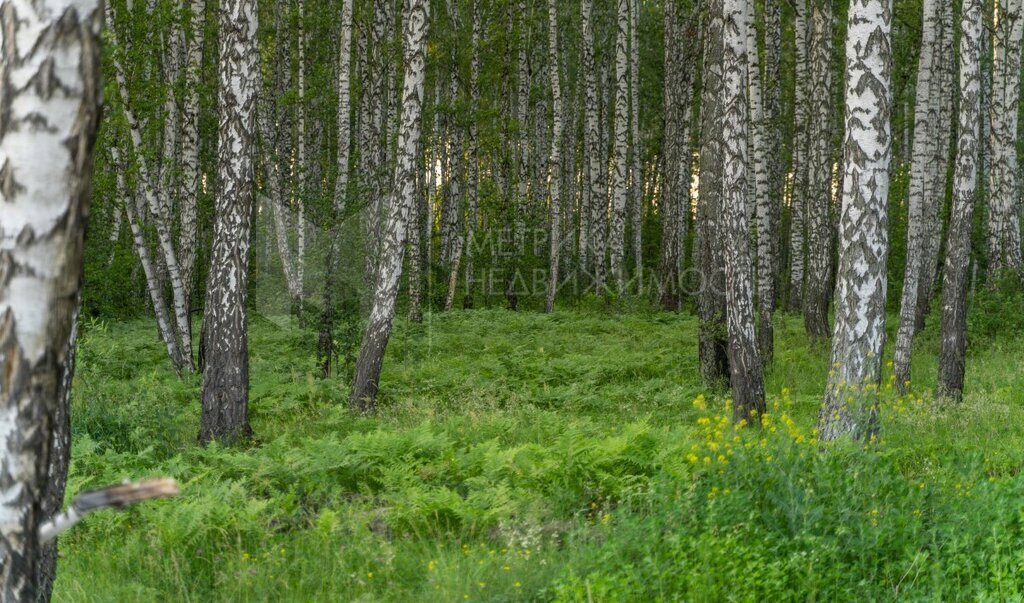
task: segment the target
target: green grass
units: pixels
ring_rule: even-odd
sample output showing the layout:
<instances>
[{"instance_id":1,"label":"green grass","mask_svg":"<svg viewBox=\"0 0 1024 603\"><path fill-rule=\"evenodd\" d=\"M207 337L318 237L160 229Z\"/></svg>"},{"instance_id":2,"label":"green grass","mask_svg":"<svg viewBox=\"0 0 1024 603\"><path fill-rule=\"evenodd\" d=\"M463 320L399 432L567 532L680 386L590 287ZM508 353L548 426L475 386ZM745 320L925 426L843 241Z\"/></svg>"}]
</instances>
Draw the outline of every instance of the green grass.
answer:
<instances>
[{"instance_id":1,"label":"green grass","mask_svg":"<svg viewBox=\"0 0 1024 603\"><path fill-rule=\"evenodd\" d=\"M150 322L90 323L83 330L73 404L74 447L69 494L127 478L173 475L183 486L180 498L90 517L62 539L57 601L557 600L561 601L922 599L1021 600L1024 592L1024 477L1024 325L1020 297L979 300L972 315L967 399L955 408L931 400L939 337L930 324L916 350L915 395L901 399L885 388L881 442L867 450L850 444L822 454L811 432L827 369L828 349L808 347L799 318L779 318L776 364L767 374L771 428L735 434L724 422L726 398L701 386L696 369L696 320L686 316L579 311L545 315L488 310L429 316L422 326L399 321L385 362L379 415L367 419L344 409L346 383L312 377L314 338L307 332L258 319L253 326L251 415L257 442L239 449L198 448L198 379L176 380Z\"/></svg>"}]
</instances>

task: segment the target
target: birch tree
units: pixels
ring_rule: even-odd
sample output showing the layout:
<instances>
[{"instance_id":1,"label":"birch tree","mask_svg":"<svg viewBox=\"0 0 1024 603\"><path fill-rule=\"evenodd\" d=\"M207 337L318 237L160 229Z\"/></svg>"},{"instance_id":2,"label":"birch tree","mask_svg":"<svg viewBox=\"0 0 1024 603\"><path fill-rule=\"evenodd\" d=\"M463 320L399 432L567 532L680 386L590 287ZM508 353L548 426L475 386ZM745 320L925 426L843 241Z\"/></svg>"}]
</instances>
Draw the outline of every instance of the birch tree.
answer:
<instances>
[{"instance_id":1,"label":"birch tree","mask_svg":"<svg viewBox=\"0 0 1024 603\"><path fill-rule=\"evenodd\" d=\"M937 386L937 395L944 398L961 399L964 383L966 342L966 301L971 245L971 232L977 186L978 160L981 143L980 138L981 40L983 25L982 0L964 0L960 29L960 78L959 135L954 176L954 189L943 277L941 329L941 340Z\"/></svg>"},{"instance_id":2,"label":"birch tree","mask_svg":"<svg viewBox=\"0 0 1024 603\"><path fill-rule=\"evenodd\" d=\"M990 130L988 139L990 163L988 171L989 212L986 221L988 269L993 277L1004 269L1020 273L1022 267L1020 224L1020 188L1017 158L1018 110L1021 91L1021 41L1024 30L1024 17L1021 0L993 0L992 70L992 91L989 109Z\"/></svg>"},{"instance_id":3,"label":"birch tree","mask_svg":"<svg viewBox=\"0 0 1024 603\"><path fill-rule=\"evenodd\" d=\"M548 183L550 194L549 206L550 210L549 235L550 245L549 270L545 304L545 312L549 313L553 311L559 280L559 257L561 246L561 193L560 188L562 161L561 155L563 108L560 79L558 36L558 13L556 0L548 0L549 42L549 71L552 94L552 111L553 117L550 156L548 162Z\"/></svg>"},{"instance_id":4,"label":"birch tree","mask_svg":"<svg viewBox=\"0 0 1024 603\"><path fill-rule=\"evenodd\" d=\"M100 31L103 21L102 3L89 0L24 2L11 0L0 6L0 21L4 42L0 54L4 86L0 87L0 101L5 109L0 119L0 306L0 397L5 446L0 462L5 478L0 486L4 502L0 507L0 598L6 601L31 601L49 596L49 591L38 592L40 565L38 528L48 518L41 516L50 478L48 469L54 433L58 428L63 369L70 362L68 341L73 330L82 273L85 222L90 203L94 148L102 94L100 74Z\"/></svg>"},{"instance_id":5,"label":"birch tree","mask_svg":"<svg viewBox=\"0 0 1024 603\"><path fill-rule=\"evenodd\" d=\"M832 174L831 163L831 100L833 96L831 71L832 47L832 0L811 0L811 37L810 77L811 85L808 130L807 196L806 201L808 253L804 315L806 329L812 340L829 337L828 313L831 301L832 231L830 215Z\"/></svg>"},{"instance_id":6,"label":"birch tree","mask_svg":"<svg viewBox=\"0 0 1024 603\"><path fill-rule=\"evenodd\" d=\"M259 57L257 43L257 8L255 0L222 0L219 12L218 131L216 200L211 257L202 338L205 359L202 383L202 410L199 440L204 443L214 440L229 442L252 437L248 419L249 372L248 351L248 312L247 308L253 191Z\"/></svg>"},{"instance_id":7,"label":"birch tree","mask_svg":"<svg viewBox=\"0 0 1024 603\"><path fill-rule=\"evenodd\" d=\"M340 227L347 207L349 179L349 159L351 140L351 101L350 97L351 75L351 49L353 22L353 0L343 0L342 6L337 65L337 89L338 97L337 120L337 140L338 148L335 167L336 172L332 213L330 220L331 226L327 260L323 307L321 314L318 348L318 364L323 377L330 377L334 352L334 304L337 292L337 274L340 251Z\"/></svg>"},{"instance_id":8,"label":"birch tree","mask_svg":"<svg viewBox=\"0 0 1024 603\"><path fill-rule=\"evenodd\" d=\"M756 289L759 304L757 321L758 327L758 351L763 363L768 364L772 355L774 334L772 319L774 308L774 275L775 271L774 246L775 200L771 187L771 175L769 167L768 130L772 125L765 109L754 9L752 1L747 7L747 75L749 92L750 166L748 177L751 183L752 201L755 205L754 217L757 231L757 256ZM765 82L774 88L778 85L776 81L765 77ZM770 34L766 36L767 45L772 43ZM774 77L779 77L776 64ZM766 19L766 27L772 24Z\"/></svg>"},{"instance_id":9,"label":"birch tree","mask_svg":"<svg viewBox=\"0 0 1024 603\"><path fill-rule=\"evenodd\" d=\"M919 59L915 98L913 147L909 189L907 228L907 254L899 321L894 357L894 370L896 385L904 393L909 383L912 347L918 303L919 285L923 270L925 235L924 212L926 203L935 203L938 191L933 190L934 180L931 176L932 164L935 159L939 124L932 121L941 91L933 87L936 65L935 56L940 50L936 45L939 27L939 0L925 0L923 8L921 53Z\"/></svg>"},{"instance_id":10,"label":"birch tree","mask_svg":"<svg viewBox=\"0 0 1024 603\"><path fill-rule=\"evenodd\" d=\"M749 19L752 15L751 0L726 0L724 5L723 78L723 212L723 235L725 249L726 288L730 378L732 388L734 423L758 421L765 411L765 399L761 360L758 353L755 329L752 262L750 253L748 197L748 107L747 88Z\"/></svg>"},{"instance_id":11,"label":"birch tree","mask_svg":"<svg viewBox=\"0 0 1024 603\"><path fill-rule=\"evenodd\" d=\"M366 412L374 410L383 358L393 323L405 246L405 239L410 207L414 200L418 148L420 141L425 69L425 60L429 5L428 0L408 0L405 7L404 24L404 76L397 162L395 168L395 189L389 200L389 213L381 251L371 314L361 345L350 402L353 407Z\"/></svg>"},{"instance_id":12,"label":"birch tree","mask_svg":"<svg viewBox=\"0 0 1024 603\"><path fill-rule=\"evenodd\" d=\"M611 233L609 242L611 258L610 268L620 294L625 286L624 258L625 250L625 226L628 189L628 171L629 93L628 68L629 0L617 0L617 32L615 48L615 61L614 140L614 157L612 185Z\"/></svg>"},{"instance_id":13,"label":"birch tree","mask_svg":"<svg viewBox=\"0 0 1024 603\"><path fill-rule=\"evenodd\" d=\"M811 76L808 57L809 28L807 23L808 9L808 0L795 0L794 6L795 18L795 50L796 70L793 145L793 177L790 199L790 215L789 250L790 266L788 290L788 308L793 311L802 310L803 304L806 253L805 249L808 154L808 137L810 114L810 101L809 80Z\"/></svg>"},{"instance_id":14,"label":"birch tree","mask_svg":"<svg viewBox=\"0 0 1024 603\"><path fill-rule=\"evenodd\" d=\"M701 102L701 142L696 245L699 261L694 263L698 266L701 279L698 298L699 332L699 355L701 375L706 383L716 384L728 378L728 337L726 324L725 261L721 241L723 234L721 223L724 145L723 141L724 109L722 105L723 93L723 0L709 0L708 5L708 23L705 36L702 97Z\"/></svg>"},{"instance_id":15,"label":"birch tree","mask_svg":"<svg viewBox=\"0 0 1024 603\"><path fill-rule=\"evenodd\" d=\"M642 286L643 265L642 248L642 232L644 208L644 187L642 165L642 148L639 125L640 101L639 93L640 77L639 72L640 68L639 51L640 0L630 0L630 39L629 48L630 56L629 77L630 99L630 149L632 157L630 172L630 200L632 223L632 241L634 268L638 286Z\"/></svg>"},{"instance_id":16,"label":"birch tree","mask_svg":"<svg viewBox=\"0 0 1024 603\"><path fill-rule=\"evenodd\" d=\"M180 267L186 300L191 307L192 289L195 278L195 269L198 229L198 206L201 189L201 180L199 168L199 152L200 92L205 34L206 0L190 0L191 33L187 46L185 70L186 94L182 112L181 146L182 192L180 207L180 229L179 233Z\"/></svg>"},{"instance_id":17,"label":"birch tree","mask_svg":"<svg viewBox=\"0 0 1024 603\"><path fill-rule=\"evenodd\" d=\"M821 441L830 441L847 435L857 439L868 439L877 431L877 391L881 378L882 354L885 342L886 268L889 250L888 217L889 168L892 146L890 117L892 108L890 38L892 14L890 0L853 0L849 8L847 31L845 81L846 97L842 209L839 226L839 259L836 290L835 319L829 377L818 424Z\"/></svg>"}]
</instances>

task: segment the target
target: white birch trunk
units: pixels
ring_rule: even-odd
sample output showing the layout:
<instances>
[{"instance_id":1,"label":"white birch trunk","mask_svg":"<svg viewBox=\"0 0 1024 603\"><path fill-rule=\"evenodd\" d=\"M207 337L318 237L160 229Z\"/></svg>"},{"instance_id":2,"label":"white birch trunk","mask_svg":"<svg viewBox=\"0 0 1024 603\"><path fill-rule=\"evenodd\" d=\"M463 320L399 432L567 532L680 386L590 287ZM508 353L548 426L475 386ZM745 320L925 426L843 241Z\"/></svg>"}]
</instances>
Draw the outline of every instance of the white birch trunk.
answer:
<instances>
[{"instance_id":1,"label":"white birch trunk","mask_svg":"<svg viewBox=\"0 0 1024 603\"><path fill-rule=\"evenodd\" d=\"M77 308L82 274L83 240L91 193L93 152L102 94L100 74L100 31L103 21L102 3L92 0L11 0L0 6L0 28L4 42L0 51L0 103L4 108L0 121L0 266L0 382L0 438L3 442L0 466L3 476L0 494L0 599L7 601L33 601L50 593L37 593L39 554L38 526L48 518L39 516L47 488L50 447L61 393L62 368L68 359L68 342Z\"/></svg>"},{"instance_id":2,"label":"white birch trunk","mask_svg":"<svg viewBox=\"0 0 1024 603\"><path fill-rule=\"evenodd\" d=\"M395 179L396 187L391 197L385 237L381 246L382 253L376 280L376 288L368 325L362 341L350 402L355 407L364 411L374 410L381 369L394 318L404 253L406 232L411 205L415 202L416 158L420 141L425 72L425 61L429 6L429 0L407 0L404 22L404 64L405 70Z\"/></svg>"},{"instance_id":3,"label":"white birch trunk","mask_svg":"<svg viewBox=\"0 0 1024 603\"><path fill-rule=\"evenodd\" d=\"M936 182L931 176L936 155L938 125L933 120L941 91L932 87L936 69L935 56L939 49L935 46L938 39L940 0L925 0L923 7L923 26L921 51L918 66L914 128L908 203L907 254L899 321L894 357L894 371L896 384L899 390L905 393L910 381L911 356L921 276L925 268L923 264L925 238L924 209L926 204L936 202L937 192L930 187Z\"/></svg>"},{"instance_id":4,"label":"white birch trunk","mask_svg":"<svg viewBox=\"0 0 1024 603\"><path fill-rule=\"evenodd\" d=\"M829 441L845 436L866 440L877 432L878 397L885 340L886 270L889 250L888 213L889 172L892 144L890 116L892 108L890 35L892 15L891 0L856 0L849 8L846 47L846 80L845 145L842 209L839 227L839 257L831 367L818 425L821 441Z\"/></svg>"},{"instance_id":5,"label":"white birch trunk","mask_svg":"<svg viewBox=\"0 0 1024 603\"><path fill-rule=\"evenodd\" d=\"M980 133L981 109L979 100L981 85L981 42L983 26L982 0L964 0L961 19L960 50L960 100L959 133L954 178L954 189L943 277L941 340L936 396L957 400L961 398L964 384L966 344L966 302L971 245L971 234L977 190L979 156L981 145Z\"/></svg>"}]
</instances>

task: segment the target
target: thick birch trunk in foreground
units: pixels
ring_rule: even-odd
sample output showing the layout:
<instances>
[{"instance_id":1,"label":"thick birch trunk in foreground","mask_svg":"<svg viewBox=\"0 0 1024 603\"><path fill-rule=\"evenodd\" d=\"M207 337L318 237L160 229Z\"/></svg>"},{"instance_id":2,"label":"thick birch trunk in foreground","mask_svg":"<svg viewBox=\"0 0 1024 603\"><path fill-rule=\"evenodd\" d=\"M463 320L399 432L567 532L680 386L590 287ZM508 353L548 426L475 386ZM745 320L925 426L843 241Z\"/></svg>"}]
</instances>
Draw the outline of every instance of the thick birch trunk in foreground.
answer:
<instances>
[{"instance_id":1,"label":"thick birch trunk in foreground","mask_svg":"<svg viewBox=\"0 0 1024 603\"><path fill-rule=\"evenodd\" d=\"M966 335L966 302L971 243L971 234L977 184L981 108L979 98L981 81L980 68L980 46L982 23L982 0L964 0L961 22L960 49L960 100L959 135L954 181L954 191L943 277L941 339L937 387L937 396L959 400L962 396L965 370Z\"/></svg>"},{"instance_id":2,"label":"thick birch trunk in foreground","mask_svg":"<svg viewBox=\"0 0 1024 603\"><path fill-rule=\"evenodd\" d=\"M558 55L558 16L556 0L548 0L549 30L549 72L552 92L553 120L550 155L548 162L548 176L550 195L550 246L549 271L545 303L545 312L549 313L553 311L559 279L559 258L561 246L561 193L560 195L562 128L563 112Z\"/></svg>"},{"instance_id":3,"label":"thick birch trunk in foreground","mask_svg":"<svg viewBox=\"0 0 1024 603\"><path fill-rule=\"evenodd\" d=\"M617 32L615 51L615 73L614 162L610 244L611 250L611 272L616 281L617 291L621 293L625 284L625 272L624 265L626 208L628 192L628 175L627 152L629 120L628 105L628 65L627 42L629 22L629 0L617 0Z\"/></svg>"},{"instance_id":4,"label":"thick birch trunk in foreground","mask_svg":"<svg viewBox=\"0 0 1024 603\"><path fill-rule=\"evenodd\" d=\"M220 6L218 168L213 239L203 332L205 365L203 370L201 427L199 439L204 443L214 440L229 442L250 437L252 433L248 420L249 367L247 329L248 323L247 306L253 189L258 77L257 13L255 0L223 0Z\"/></svg>"},{"instance_id":5,"label":"thick birch trunk in foreground","mask_svg":"<svg viewBox=\"0 0 1024 603\"><path fill-rule=\"evenodd\" d=\"M367 328L362 341L350 402L352 406L365 412L372 411L375 407L381 369L394 318L405 247L406 231L411 204L414 203L417 157L421 131L421 117L425 72L425 52L428 24L429 0L408 0L404 22L405 31L404 64L405 72L395 179L396 187L390 198L389 214L384 238L380 246L381 251L372 308Z\"/></svg>"},{"instance_id":6,"label":"thick birch trunk in foreground","mask_svg":"<svg viewBox=\"0 0 1024 603\"><path fill-rule=\"evenodd\" d=\"M711 0L709 4L710 20L706 33L702 98L699 200L697 219L697 250L700 281L698 312L700 321L699 352L701 375L707 384L717 384L728 379L728 341L726 321L725 272L721 222L724 144L723 140L724 110L722 105L723 91L723 0Z\"/></svg>"},{"instance_id":7,"label":"thick birch trunk in foreground","mask_svg":"<svg viewBox=\"0 0 1024 603\"><path fill-rule=\"evenodd\" d=\"M7 601L34 601L37 594L39 557L38 527L46 518L41 516L43 498L47 491L50 448L61 393L62 369L69 360L68 347L81 283L83 238L90 197L95 136L100 112L100 31L103 20L102 3L93 0L24 2L9 0L0 7L0 24L4 41L0 54L0 101L5 109L0 116L0 274L0 366L0 426L5 441L0 466L4 478L0 484L0 599Z\"/></svg>"},{"instance_id":8,"label":"thick birch trunk in foreground","mask_svg":"<svg viewBox=\"0 0 1024 603\"><path fill-rule=\"evenodd\" d=\"M933 87L937 35L939 24L939 0L925 0L923 8L923 27L921 53L918 68L911 171L910 175L907 226L907 253L899 320L894 356L894 370L896 386L901 392L905 393L910 381L912 343L914 334L920 281L923 270L924 232L924 208L926 203L934 203L939 193L930 187L935 181L930 177L936 149L937 124L930 120L941 91Z\"/></svg>"},{"instance_id":9,"label":"thick birch trunk in foreground","mask_svg":"<svg viewBox=\"0 0 1024 603\"><path fill-rule=\"evenodd\" d=\"M881 378L882 356L885 342L886 266L889 252L888 213L889 168L892 144L890 119L892 106L890 37L892 13L889 0L853 0L849 10L846 49L846 99L842 209L839 227L839 257L831 367L818 425L821 441L830 441L845 436L866 440L876 432L878 425L878 389Z\"/></svg>"},{"instance_id":10,"label":"thick birch trunk in foreground","mask_svg":"<svg viewBox=\"0 0 1024 603\"><path fill-rule=\"evenodd\" d=\"M347 206L349 174L349 159L351 140L351 101L350 86L351 74L352 0L343 0L337 70L338 105L337 114L337 153L333 213L331 217L331 227L318 346L318 365L324 377L330 377L334 353L334 307L337 284L337 264L340 253L340 226Z\"/></svg>"},{"instance_id":11,"label":"thick birch trunk in foreground","mask_svg":"<svg viewBox=\"0 0 1024 603\"><path fill-rule=\"evenodd\" d=\"M758 353L755 328L753 273L750 251L748 197L749 193L747 155L748 147L748 101L746 88L748 64L747 52L749 19L752 15L748 0L726 0L724 7L723 76L723 191L722 232L726 251L726 288L730 378L733 396L733 422L759 420L765 411L765 397L761 360Z\"/></svg>"}]
</instances>

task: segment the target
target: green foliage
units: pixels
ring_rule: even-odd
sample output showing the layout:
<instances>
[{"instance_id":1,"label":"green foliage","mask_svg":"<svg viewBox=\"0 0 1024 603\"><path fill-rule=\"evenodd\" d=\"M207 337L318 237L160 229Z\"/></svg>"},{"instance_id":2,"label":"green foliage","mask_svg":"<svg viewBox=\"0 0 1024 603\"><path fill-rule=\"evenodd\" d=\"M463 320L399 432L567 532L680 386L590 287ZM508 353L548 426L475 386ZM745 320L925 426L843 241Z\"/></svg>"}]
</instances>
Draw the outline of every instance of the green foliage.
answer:
<instances>
[{"instance_id":1,"label":"green foliage","mask_svg":"<svg viewBox=\"0 0 1024 603\"><path fill-rule=\"evenodd\" d=\"M74 449L68 494L128 478L171 475L182 483L181 497L91 517L64 537L56 600L425 600L550 600L953 599L1015 599L1024 583L1019 551L1024 547L1022 411L1019 332L990 332L987 316L1005 315L1019 299L987 294L976 302L971 335L987 337L986 346L973 346L968 365L969 394L961 407L938 407L928 395L937 344L934 326L923 332L915 375L919 392L901 398L883 386L883 436L867 449L847 445L822 454L812 432L827 367L821 350L807 346L799 321L779 321L777 365L768 372L769 414L765 430L731 430L722 393L704 389L696 375L696 320L679 315L615 315L598 299L592 308L549 316L493 310L426 315L424 324L399 323L384 367L381 413L372 418L346 412L346 382L314 379L311 338L301 330L260 318L253 324L251 415L258 440L246 448L197 447L199 380L177 381L151 324L87 322L83 329L73 407Z\"/></svg>"}]
</instances>

